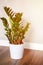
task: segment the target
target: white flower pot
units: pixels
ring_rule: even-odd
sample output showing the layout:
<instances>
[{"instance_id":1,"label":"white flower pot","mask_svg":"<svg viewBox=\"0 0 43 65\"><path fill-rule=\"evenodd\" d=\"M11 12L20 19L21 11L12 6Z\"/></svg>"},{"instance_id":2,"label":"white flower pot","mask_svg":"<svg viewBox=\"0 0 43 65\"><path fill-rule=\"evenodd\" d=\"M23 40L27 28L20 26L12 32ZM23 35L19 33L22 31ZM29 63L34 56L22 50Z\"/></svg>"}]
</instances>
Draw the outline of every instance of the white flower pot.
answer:
<instances>
[{"instance_id":1,"label":"white flower pot","mask_svg":"<svg viewBox=\"0 0 43 65\"><path fill-rule=\"evenodd\" d=\"M10 55L12 59L21 59L23 56L24 48L24 44L14 45L15 44L10 44Z\"/></svg>"}]
</instances>

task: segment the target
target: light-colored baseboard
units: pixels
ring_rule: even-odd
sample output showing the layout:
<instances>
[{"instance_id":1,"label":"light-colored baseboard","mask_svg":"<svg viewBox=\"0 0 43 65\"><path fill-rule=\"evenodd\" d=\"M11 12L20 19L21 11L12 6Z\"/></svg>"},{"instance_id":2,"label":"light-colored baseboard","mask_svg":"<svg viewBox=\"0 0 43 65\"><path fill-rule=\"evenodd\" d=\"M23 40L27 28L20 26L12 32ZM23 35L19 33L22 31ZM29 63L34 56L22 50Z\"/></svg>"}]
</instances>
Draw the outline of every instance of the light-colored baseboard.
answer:
<instances>
[{"instance_id":1,"label":"light-colored baseboard","mask_svg":"<svg viewBox=\"0 0 43 65\"><path fill-rule=\"evenodd\" d=\"M28 49L39 50L43 50L43 43L33 43L25 42L24 47Z\"/></svg>"},{"instance_id":2,"label":"light-colored baseboard","mask_svg":"<svg viewBox=\"0 0 43 65\"><path fill-rule=\"evenodd\" d=\"M36 50L43 50L43 43L34 43L24 42L24 48ZM0 40L0 46L9 46L9 44L8 40Z\"/></svg>"}]
</instances>

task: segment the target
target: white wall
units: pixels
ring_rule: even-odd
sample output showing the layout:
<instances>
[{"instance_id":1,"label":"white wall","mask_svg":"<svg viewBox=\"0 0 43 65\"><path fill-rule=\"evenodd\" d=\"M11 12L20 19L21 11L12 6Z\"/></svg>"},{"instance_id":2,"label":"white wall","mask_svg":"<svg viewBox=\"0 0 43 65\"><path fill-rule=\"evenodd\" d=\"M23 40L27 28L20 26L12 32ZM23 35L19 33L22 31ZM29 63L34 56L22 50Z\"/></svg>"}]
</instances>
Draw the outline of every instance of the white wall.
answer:
<instances>
[{"instance_id":1,"label":"white wall","mask_svg":"<svg viewBox=\"0 0 43 65\"><path fill-rule=\"evenodd\" d=\"M0 17L3 16L7 17L5 16L5 12L3 12L4 10L3 11L3 6L9 6L16 12L23 12L23 17L26 21L30 21L31 25L30 29L26 35L25 41L31 42L34 43L32 42L37 43L43 43L43 0L0 0ZM1 20L0 21L0 39L5 39L6 38L7 39L4 34L5 32L3 28L3 26Z\"/></svg>"}]
</instances>

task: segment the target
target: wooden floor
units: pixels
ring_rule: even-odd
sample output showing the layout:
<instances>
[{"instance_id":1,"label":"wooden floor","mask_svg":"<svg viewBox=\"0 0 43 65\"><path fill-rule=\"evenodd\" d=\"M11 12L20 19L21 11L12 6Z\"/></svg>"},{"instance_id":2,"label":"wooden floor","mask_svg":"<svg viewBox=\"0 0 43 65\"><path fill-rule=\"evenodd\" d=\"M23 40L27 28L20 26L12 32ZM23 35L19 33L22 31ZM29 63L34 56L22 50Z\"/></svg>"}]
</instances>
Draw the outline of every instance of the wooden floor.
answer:
<instances>
[{"instance_id":1,"label":"wooden floor","mask_svg":"<svg viewBox=\"0 0 43 65\"><path fill-rule=\"evenodd\" d=\"M10 54L9 49L8 47L0 47L0 65L43 65L43 51L40 51L36 50L38 51L25 49L24 53L24 57L20 60L13 60L10 58Z\"/></svg>"}]
</instances>

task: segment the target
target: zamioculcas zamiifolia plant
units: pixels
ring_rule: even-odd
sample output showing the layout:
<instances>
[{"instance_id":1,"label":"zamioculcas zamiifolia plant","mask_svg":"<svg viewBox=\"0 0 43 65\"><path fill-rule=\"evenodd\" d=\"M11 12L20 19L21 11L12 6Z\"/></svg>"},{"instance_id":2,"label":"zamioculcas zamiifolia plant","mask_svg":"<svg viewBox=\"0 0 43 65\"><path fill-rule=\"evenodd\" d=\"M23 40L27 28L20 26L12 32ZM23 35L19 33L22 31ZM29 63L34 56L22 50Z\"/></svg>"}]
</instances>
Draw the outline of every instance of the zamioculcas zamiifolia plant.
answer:
<instances>
[{"instance_id":1,"label":"zamioculcas zamiifolia plant","mask_svg":"<svg viewBox=\"0 0 43 65\"><path fill-rule=\"evenodd\" d=\"M5 17L1 17L2 23L3 21L4 28L6 32L6 34L5 34L7 37L11 45L12 44L22 44L23 42L24 36L25 38L25 33L26 33L28 29L30 24L28 22L25 26L21 25L22 21L21 23L22 17L22 13L14 13L10 7L4 7L4 10L8 16L8 20L9 19L8 21Z\"/></svg>"}]
</instances>

